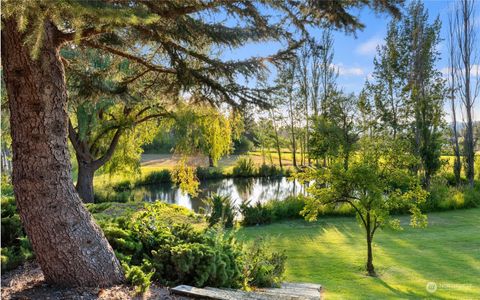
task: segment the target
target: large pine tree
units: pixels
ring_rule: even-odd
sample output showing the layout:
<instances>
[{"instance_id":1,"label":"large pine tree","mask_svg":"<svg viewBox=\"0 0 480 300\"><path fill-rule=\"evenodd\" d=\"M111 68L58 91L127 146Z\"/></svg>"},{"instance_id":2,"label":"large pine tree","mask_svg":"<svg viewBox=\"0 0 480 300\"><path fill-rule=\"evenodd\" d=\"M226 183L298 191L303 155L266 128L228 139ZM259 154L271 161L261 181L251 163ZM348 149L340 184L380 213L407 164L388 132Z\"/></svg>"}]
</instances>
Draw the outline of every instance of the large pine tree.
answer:
<instances>
[{"instance_id":1,"label":"large pine tree","mask_svg":"<svg viewBox=\"0 0 480 300\"><path fill-rule=\"evenodd\" d=\"M73 0L17 1L2 1L1 55L4 79L9 101L13 155L13 184L20 217L47 281L70 286L106 286L123 281L124 277L120 265L101 231L84 208L71 180L71 166L67 143L68 124L66 87L64 65L60 55L61 48L74 45L98 49L129 60L148 72L175 75L184 88L199 87L223 101L233 104L240 102L258 102L261 94L237 83L238 75L252 77L265 69L265 63L288 57L290 50L297 46L296 37L308 26L334 26L351 31L363 26L358 19L349 13L350 8L368 6L378 11L387 11L398 14L397 6L403 0L307 1L265 0L261 1L221 0L182 0L160 1L132 0L95 1ZM213 50L238 47L248 42L262 42L268 40L281 41L287 48L268 58L255 58L239 61L221 61L204 49L206 44ZM273 11L275 18L268 18Z\"/></svg>"}]
</instances>

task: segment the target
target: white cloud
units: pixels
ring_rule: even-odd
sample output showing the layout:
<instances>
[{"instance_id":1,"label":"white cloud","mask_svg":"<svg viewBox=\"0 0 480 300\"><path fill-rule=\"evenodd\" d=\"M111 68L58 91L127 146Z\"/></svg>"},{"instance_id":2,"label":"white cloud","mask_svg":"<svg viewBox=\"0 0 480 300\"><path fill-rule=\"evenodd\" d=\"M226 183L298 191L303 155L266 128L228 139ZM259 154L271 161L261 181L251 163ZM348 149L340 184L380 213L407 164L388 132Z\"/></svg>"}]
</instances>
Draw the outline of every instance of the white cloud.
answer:
<instances>
[{"instance_id":1,"label":"white cloud","mask_svg":"<svg viewBox=\"0 0 480 300\"><path fill-rule=\"evenodd\" d=\"M470 73L472 77L480 76L480 64L475 64L470 66ZM451 68L449 67L445 67L441 69L440 70L444 77L446 77L450 76L450 72ZM461 70L463 71L464 69L462 68Z\"/></svg>"},{"instance_id":2,"label":"white cloud","mask_svg":"<svg viewBox=\"0 0 480 300\"><path fill-rule=\"evenodd\" d=\"M332 67L338 70L339 75L342 76L361 76L365 75L365 72L363 68L357 67L347 67L345 66L341 63L337 64L333 64Z\"/></svg>"},{"instance_id":3,"label":"white cloud","mask_svg":"<svg viewBox=\"0 0 480 300\"><path fill-rule=\"evenodd\" d=\"M363 55L375 55L377 46L383 45L385 41L381 38L377 37L373 37L361 44L355 49L356 53Z\"/></svg>"}]
</instances>

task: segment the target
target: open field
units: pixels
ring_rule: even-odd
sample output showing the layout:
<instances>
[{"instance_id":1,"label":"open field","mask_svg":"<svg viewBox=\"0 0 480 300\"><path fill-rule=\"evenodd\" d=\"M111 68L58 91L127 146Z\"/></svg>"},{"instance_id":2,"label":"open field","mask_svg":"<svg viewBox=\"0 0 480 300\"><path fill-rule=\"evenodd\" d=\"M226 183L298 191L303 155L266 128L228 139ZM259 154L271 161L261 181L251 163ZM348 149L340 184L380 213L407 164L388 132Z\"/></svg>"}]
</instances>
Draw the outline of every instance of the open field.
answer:
<instances>
[{"instance_id":1,"label":"open field","mask_svg":"<svg viewBox=\"0 0 480 300\"><path fill-rule=\"evenodd\" d=\"M141 162L142 171L148 172L156 170L167 169L171 169L181 161L182 157L181 155L166 154L143 154ZM264 163L261 151L253 151L243 155L232 155L226 156L219 160L218 167L227 172L232 170L239 158L249 156L258 167ZM208 167L208 157L201 155L188 157L188 163L195 166ZM265 164L273 164L279 167L278 156L277 152L270 152L265 155ZM284 151L282 154L282 163L284 167L293 167L292 158L292 153L288 151ZM296 161L300 161L298 157ZM272 161L269 160L271 156Z\"/></svg>"},{"instance_id":2,"label":"open field","mask_svg":"<svg viewBox=\"0 0 480 300\"><path fill-rule=\"evenodd\" d=\"M288 257L287 261L286 280L294 282L312 282L322 284L326 299L480 299L480 208L471 209L429 214L429 226L424 229L415 229L408 227L408 217L401 217L403 231L382 230L376 234L374 242L374 261L379 277L375 278L366 276L363 267L366 256L366 250L364 234L354 218L340 217L324 217L313 223L302 221L289 221L266 226L243 228L238 233L240 240L252 240L258 237L266 237L269 245L272 249L285 251ZM429 293L426 288L428 282L434 282L437 286L437 291Z\"/></svg>"}]
</instances>

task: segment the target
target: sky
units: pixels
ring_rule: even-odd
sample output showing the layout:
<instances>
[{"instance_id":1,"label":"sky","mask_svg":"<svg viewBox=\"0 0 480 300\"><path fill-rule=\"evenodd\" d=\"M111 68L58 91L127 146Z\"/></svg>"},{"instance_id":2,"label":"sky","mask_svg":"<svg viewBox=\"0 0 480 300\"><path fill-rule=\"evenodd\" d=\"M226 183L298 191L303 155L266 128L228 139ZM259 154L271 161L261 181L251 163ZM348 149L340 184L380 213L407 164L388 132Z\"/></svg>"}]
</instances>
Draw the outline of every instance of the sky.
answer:
<instances>
[{"instance_id":1,"label":"sky","mask_svg":"<svg viewBox=\"0 0 480 300\"><path fill-rule=\"evenodd\" d=\"M339 31L334 31L334 64L338 67L339 71L338 85L346 92L360 93L365 81L371 74L373 70L373 60L376 53L376 47L382 44L387 32L387 26L391 19L390 15L384 14L378 14L367 8L358 12L359 19L366 27L361 31L357 31L355 35L346 33ZM442 23L441 38L445 40L439 43L438 48L441 54L441 58L436 65L439 70L445 71L448 65L447 48L448 15L454 0L424 0L425 8L428 9L429 16L431 23L438 15ZM272 43L264 43L260 44L251 44L235 51L235 57L238 59L254 56L262 56L274 53L278 46ZM478 99L476 104L475 111L476 120L478 120L480 113L480 99ZM446 119L450 121L449 109L450 104L446 103L445 107ZM311 32L319 41L321 32L320 30L315 30ZM477 8L477 18L480 18L480 7ZM479 39L480 41L480 21L478 21ZM480 5L480 0L476 4ZM410 1L407 0L407 6Z\"/></svg>"}]
</instances>

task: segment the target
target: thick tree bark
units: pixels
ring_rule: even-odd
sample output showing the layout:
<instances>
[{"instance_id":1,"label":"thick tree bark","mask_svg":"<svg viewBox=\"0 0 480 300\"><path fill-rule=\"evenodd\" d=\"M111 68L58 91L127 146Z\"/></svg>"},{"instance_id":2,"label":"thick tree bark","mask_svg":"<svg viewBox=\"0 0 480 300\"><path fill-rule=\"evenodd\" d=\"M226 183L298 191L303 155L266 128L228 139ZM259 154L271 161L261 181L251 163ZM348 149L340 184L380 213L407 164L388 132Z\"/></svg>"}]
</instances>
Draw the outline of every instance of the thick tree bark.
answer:
<instances>
[{"instance_id":1,"label":"thick tree bark","mask_svg":"<svg viewBox=\"0 0 480 300\"><path fill-rule=\"evenodd\" d=\"M60 43L57 38L57 28L47 20L44 24L44 36L38 58L33 60L14 19L2 20L1 40L2 44L1 54L10 111L13 158L13 183L18 212L47 282L69 286L107 286L125 281L121 267L103 233L83 206L71 180L71 169L70 158L67 146L67 97L63 66L59 54Z\"/></svg>"}]
</instances>

